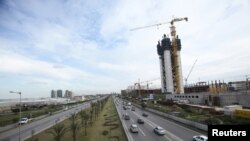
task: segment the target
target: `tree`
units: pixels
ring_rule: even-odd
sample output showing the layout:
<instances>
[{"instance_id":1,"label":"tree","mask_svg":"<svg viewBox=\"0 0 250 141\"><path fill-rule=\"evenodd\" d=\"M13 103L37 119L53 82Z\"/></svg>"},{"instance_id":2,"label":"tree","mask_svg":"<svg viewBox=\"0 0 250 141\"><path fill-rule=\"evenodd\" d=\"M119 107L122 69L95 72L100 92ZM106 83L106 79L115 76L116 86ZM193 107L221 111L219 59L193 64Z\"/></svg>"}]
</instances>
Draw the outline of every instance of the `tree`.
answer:
<instances>
[{"instance_id":1,"label":"tree","mask_svg":"<svg viewBox=\"0 0 250 141\"><path fill-rule=\"evenodd\" d=\"M87 124L90 117L89 114L88 115L85 111L81 111L80 114L82 126L83 128L83 124L84 122L85 131L85 135L87 135Z\"/></svg>"},{"instance_id":2,"label":"tree","mask_svg":"<svg viewBox=\"0 0 250 141\"><path fill-rule=\"evenodd\" d=\"M96 113L95 115L96 111L96 107L95 109L96 105L96 104L92 102L91 103L91 118L92 120L94 114L94 120L96 120Z\"/></svg>"},{"instance_id":3,"label":"tree","mask_svg":"<svg viewBox=\"0 0 250 141\"><path fill-rule=\"evenodd\" d=\"M90 112L90 119L92 123L93 113L93 109L91 109Z\"/></svg>"},{"instance_id":4,"label":"tree","mask_svg":"<svg viewBox=\"0 0 250 141\"><path fill-rule=\"evenodd\" d=\"M61 139L65 134L68 130L69 129L65 128L64 124L57 124L53 126L51 130L47 131L47 133L52 134L55 140L56 141L61 141Z\"/></svg>"},{"instance_id":5,"label":"tree","mask_svg":"<svg viewBox=\"0 0 250 141\"><path fill-rule=\"evenodd\" d=\"M71 121L70 128L72 132L73 141L76 141L76 135L79 128L79 125L76 120L77 120L77 115L76 114L72 114L70 118L69 118Z\"/></svg>"},{"instance_id":6,"label":"tree","mask_svg":"<svg viewBox=\"0 0 250 141\"><path fill-rule=\"evenodd\" d=\"M141 102L142 111L143 110L147 109L146 108L146 106L145 102Z\"/></svg>"}]
</instances>

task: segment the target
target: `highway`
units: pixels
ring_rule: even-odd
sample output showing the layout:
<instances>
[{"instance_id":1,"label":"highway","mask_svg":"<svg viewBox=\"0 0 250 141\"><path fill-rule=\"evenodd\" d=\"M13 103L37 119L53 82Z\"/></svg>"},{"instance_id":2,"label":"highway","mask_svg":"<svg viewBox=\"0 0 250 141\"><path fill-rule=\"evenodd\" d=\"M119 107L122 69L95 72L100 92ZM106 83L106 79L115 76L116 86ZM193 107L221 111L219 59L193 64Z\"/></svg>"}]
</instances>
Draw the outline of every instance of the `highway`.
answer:
<instances>
[{"instance_id":1,"label":"highway","mask_svg":"<svg viewBox=\"0 0 250 141\"><path fill-rule=\"evenodd\" d=\"M117 107L119 115L120 113L121 120L124 126L127 133L128 133L128 137L129 141L151 141L155 140L160 141L192 141L193 135L198 135L202 134L198 132L183 126L172 121L170 121L162 117L149 112L145 112L148 114L148 117L143 117L142 114L143 110L136 108L135 111L131 111L131 109L124 110L123 107L122 100L117 98L114 98L115 104ZM160 126L164 128L167 132L164 136L160 136L154 133L153 130L156 126ZM132 124L135 123L139 128L139 133L131 133L129 130L130 125ZM130 115L130 120L126 120L122 118L122 115L126 113ZM137 120L139 117L143 119L144 119L145 123L143 124L139 124L138 125Z\"/></svg>"},{"instance_id":2,"label":"highway","mask_svg":"<svg viewBox=\"0 0 250 141\"><path fill-rule=\"evenodd\" d=\"M55 125L56 122L59 122L64 120L70 116L71 114L76 112L77 113L82 110L86 108L90 107L90 102L86 102L88 103L84 103L73 108L56 114L52 114L52 115L39 120L36 120L26 124L22 125L21 126L21 140L24 140L32 136L32 129L36 133L40 132L54 125ZM19 139L19 127L12 129L5 132L0 133L0 141L18 141Z\"/></svg>"}]
</instances>

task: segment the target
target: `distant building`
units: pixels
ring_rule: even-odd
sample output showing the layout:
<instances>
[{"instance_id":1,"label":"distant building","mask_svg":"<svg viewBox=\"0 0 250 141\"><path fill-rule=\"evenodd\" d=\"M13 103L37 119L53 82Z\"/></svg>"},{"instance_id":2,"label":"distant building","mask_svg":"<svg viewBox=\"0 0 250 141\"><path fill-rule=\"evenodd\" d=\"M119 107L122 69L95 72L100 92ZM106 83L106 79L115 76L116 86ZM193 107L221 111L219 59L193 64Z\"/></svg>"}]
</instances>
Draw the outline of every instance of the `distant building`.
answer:
<instances>
[{"instance_id":1,"label":"distant building","mask_svg":"<svg viewBox=\"0 0 250 141\"><path fill-rule=\"evenodd\" d=\"M73 100L74 99L76 101L84 101L85 100L85 96L74 96Z\"/></svg>"},{"instance_id":2,"label":"distant building","mask_svg":"<svg viewBox=\"0 0 250 141\"><path fill-rule=\"evenodd\" d=\"M57 90L57 98L62 98L63 97L63 93L62 90Z\"/></svg>"},{"instance_id":3,"label":"distant building","mask_svg":"<svg viewBox=\"0 0 250 141\"><path fill-rule=\"evenodd\" d=\"M56 98L57 97L56 92L55 90L51 90L51 98Z\"/></svg>"},{"instance_id":4,"label":"distant building","mask_svg":"<svg viewBox=\"0 0 250 141\"><path fill-rule=\"evenodd\" d=\"M234 91L235 91L250 90L250 81L246 80L248 81L239 81L229 82L228 84L229 90Z\"/></svg>"},{"instance_id":5,"label":"distant building","mask_svg":"<svg viewBox=\"0 0 250 141\"><path fill-rule=\"evenodd\" d=\"M66 90L65 93L64 97L67 98L72 99L73 98L73 94L72 91Z\"/></svg>"}]
</instances>

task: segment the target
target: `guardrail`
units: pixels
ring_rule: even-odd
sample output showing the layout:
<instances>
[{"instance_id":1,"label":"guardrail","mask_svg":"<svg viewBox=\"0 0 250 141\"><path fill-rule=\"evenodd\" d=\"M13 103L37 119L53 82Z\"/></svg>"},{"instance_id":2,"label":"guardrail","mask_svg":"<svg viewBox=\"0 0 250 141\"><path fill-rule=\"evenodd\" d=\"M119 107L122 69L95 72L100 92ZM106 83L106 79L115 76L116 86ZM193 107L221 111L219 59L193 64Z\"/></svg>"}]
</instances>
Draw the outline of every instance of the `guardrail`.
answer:
<instances>
[{"instance_id":1,"label":"guardrail","mask_svg":"<svg viewBox=\"0 0 250 141\"><path fill-rule=\"evenodd\" d=\"M125 132L126 138L128 141L133 141L130 137L129 139L129 134L127 129L124 127L126 127L124 122L121 120L122 118L118 111L119 111L117 106L116 105L117 104L119 103L115 103L114 99L113 97L113 102L115 105L118 116L119 116L120 121L122 124L124 132Z\"/></svg>"},{"instance_id":2,"label":"guardrail","mask_svg":"<svg viewBox=\"0 0 250 141\"><path fill-rule=\"evenodd\" d=\"M172 115L159 111L149 108L146 108L145 110L152 113L156 114L165 118L171 119L172 120L183 124L197 129L207 132L208 131L208 127L207 125L192 121L178 117ZM138 108L141 108L141 106L137 104L134 103L132 104Z\"/></svg>"}]
</instances>

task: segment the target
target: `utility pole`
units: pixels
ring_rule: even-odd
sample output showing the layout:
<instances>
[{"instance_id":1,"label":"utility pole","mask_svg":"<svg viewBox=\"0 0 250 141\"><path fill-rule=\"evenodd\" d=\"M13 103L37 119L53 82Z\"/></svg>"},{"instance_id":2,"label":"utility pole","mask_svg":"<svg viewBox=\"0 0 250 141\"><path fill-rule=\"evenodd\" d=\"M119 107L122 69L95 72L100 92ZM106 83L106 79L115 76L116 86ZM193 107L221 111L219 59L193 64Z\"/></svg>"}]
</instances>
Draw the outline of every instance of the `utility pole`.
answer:
<instances>
[{"instance_id":1,"label":"utility pole","mask_svg":"<svg viewBox=\"0 0 250 141\"><path fill-rule=\"evenodd\" d=\"M21 141L21 134L20 136L21 128L21 122L20 124L21 118L21 92L18 92L10 91L10 93L15 93L20 95L19 106L19 124L18 122L19 126L19 141Z\"/></svg>"}]
</instances>

